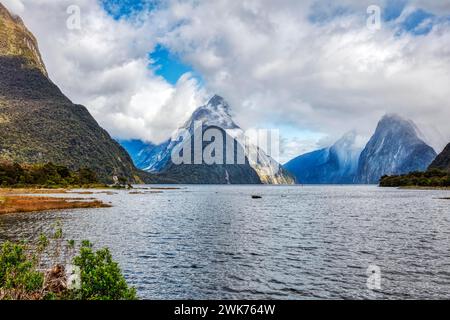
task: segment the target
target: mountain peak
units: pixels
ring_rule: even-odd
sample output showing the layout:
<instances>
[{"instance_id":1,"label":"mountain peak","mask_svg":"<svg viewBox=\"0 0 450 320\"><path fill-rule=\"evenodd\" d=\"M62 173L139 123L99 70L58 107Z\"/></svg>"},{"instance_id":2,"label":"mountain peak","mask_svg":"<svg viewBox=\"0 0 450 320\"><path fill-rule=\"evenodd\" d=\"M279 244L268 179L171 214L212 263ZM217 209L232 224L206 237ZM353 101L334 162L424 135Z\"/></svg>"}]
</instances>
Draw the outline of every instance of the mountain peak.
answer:
<instances>
[{"instance_id":1,"label":"mountain peak","mask_svg":"<svg viewBox=\"0 0 450 320\"><path fill-rule=\"evenodd\" d=\"M393 123L402 124L406 126L409 126L416 130L417 128L415 124L412 120L405 118L398 114L394 113L388 113L383 116L379 123L381 124L386 123L392 124Z\"/></svg>"},{"instance_id":2,"label":"mountain peak","mask_svg":"<svg viewBox=\"0 0 450 320\"><path fill-rule=\"evenodd\" d=\"M218 95L214 95L208 102L206 106L204 107L206 108L213 111L220 111L224 112L231 117L230 112L231 108L230 106L224 98Z\"/></svg>"},{"instance_id":3,"label":"mountain peak","mask_svg":"<svg viewBox=\"0 0 450 320\"><path fill-rule=\"evenodd\" d=\"M220 96L216 95L212 98L211 98L207 104L198 108L193 114L189 120L184 127L191 127L195 121L201 121L206 126L216 126L220 127L224 129L235 129L239 128L235 123L232 118L230 111L231 108L227 102Z\"/></svg>"},{"instance_id":4,"label":"mountain peak","mask_svg":"<svg viewBox=\"0 0 450 320\"><path fill-rule=\"evenodd\" d=\"M393 132L399 133L400 132L407 134L412 137L419 137L419 130L413 121L405 118L397 114L391 113L393 114L387 114L379 121L377 129L378 132L392 133Z\"/></svg>"},{"instance_id":5,"label":"mountain peak","mask_svg":"<svg viewBox=\"0 0 450 320\"><path fill-rule=\"evenodd\" d=\"M228 105L224 98L216 94L209 100L208 105L214 106L225 105L229 106Z\"/></svg>"},{"instance_id":6,"label":"mountain peak","mask_svg":"<svg viewBox=\"0 0 450 320\"><path fill-rule=\"evenodd\" d=\"M417 126L410 120L403 118L396 114L388 114L381 119L374 134L366 146L361 155L358 171L358 182L363 183L377 183L383 175L402 174L414 171L424 171L436 156L435 151L423 141L419 138Z\"/></svg>"},{"instance_id":7,"label":"mountain peak","mask_svg":"<svg viewBox=\"0 0 450 320\"><path fill-rule=\"evenodd\" d=\"M382 117L381 121L390 120L401 121L405 121L405 119L403 117L398 114L394 113L387 113Z\"/></svg>"},{"instance_id":8,"label":"mountain peak","mask_svg":"<svg viewBox=\"0 0 450 320\"><path fill-rule=\"evenodd\" d=\"M47 72L39 51L37 40L24 24L21 18L10 13L5 6L0 3L0 57L19 58L25 60L27 67L39 69L47 78Z\"/></svg>"}]
</instances>

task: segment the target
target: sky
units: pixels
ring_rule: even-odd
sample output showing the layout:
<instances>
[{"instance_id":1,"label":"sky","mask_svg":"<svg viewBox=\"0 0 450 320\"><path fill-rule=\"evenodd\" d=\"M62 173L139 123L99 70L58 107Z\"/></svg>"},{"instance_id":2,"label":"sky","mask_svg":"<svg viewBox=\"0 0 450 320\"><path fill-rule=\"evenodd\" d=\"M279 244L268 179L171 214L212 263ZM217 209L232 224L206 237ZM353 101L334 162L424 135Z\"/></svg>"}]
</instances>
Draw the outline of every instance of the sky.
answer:
<instances>
[{"instance_id":1,"label":"sky","mask_svg":"<svg viewBox=\"0 0 450 320\"><path fill-rule=\"evenodd\" d=\"M321 0L249 0L237 1L215 0L0 0L11 10L20 15L36 37L51 78L71 100L87 107L100 124L118 139L139 139L155 143L163 142L198 107L215 94L221 95L230 103L236 122L245 129L258 128L279 129L282 137L282 162L306 152L331 144L348 131L356 130L364 140L369 138L381 117L387 113L397 113L416 122L426 140L439 152L450 138L450 1L398 0ZM380 28L376 30L367 26L369 5L377 5L381 10ZM75 5L79 8L80 28L69 28L66 22L74 16L68 8Z\"/></svg>"}]
</instances>

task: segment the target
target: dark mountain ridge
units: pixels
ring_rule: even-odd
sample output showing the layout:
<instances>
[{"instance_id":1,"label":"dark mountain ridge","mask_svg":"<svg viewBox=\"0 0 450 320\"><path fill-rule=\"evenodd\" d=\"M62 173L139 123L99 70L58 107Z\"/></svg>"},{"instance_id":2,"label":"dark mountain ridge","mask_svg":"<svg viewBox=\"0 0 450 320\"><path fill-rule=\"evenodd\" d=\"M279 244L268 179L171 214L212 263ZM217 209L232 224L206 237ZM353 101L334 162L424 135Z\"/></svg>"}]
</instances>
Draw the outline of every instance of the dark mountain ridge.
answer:
<instances>
[{"instance_id":1,"label":"dark mountain ridge","mask_svg":"<svg viewBox=\"0 0 450 320\"><path fill-rule=\"evenodd\" d=\"M102 129L84 106L73 104L48 77L38 49L37 41L24 25L21 19L10 14L0 2L0 160L25 164L40 164L50 162L68 167L73 170L88 168L94 170L103 182L112 182L114 176L127 178L131 182L139 182L143 179L151 180L150 176L137 170L127 152Z\"/></svg>"},{"instance_id":2,"label":"dark mountain ridge","mask_svg":"<svg viewBox=\"0 0 450 320\"><path fill-rule=\"evenodd\" d=\"M444 170L450 172L450 144L448 144L445 149L441 152L431 164L429 169L439 169Z\"/></svg>"}]
</instances>

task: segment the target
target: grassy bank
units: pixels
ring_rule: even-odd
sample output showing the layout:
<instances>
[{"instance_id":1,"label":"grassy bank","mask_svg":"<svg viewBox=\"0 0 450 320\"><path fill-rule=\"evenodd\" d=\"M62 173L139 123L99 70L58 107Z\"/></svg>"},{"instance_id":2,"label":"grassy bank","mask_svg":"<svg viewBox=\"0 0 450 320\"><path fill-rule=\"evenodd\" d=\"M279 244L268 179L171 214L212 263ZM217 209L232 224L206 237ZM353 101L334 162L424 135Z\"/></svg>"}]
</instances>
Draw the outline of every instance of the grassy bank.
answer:
<instances>
[{"instance_id":1,"label":"grassy bank","mask_svg":"<svg viewBox=\"0 0 450 320\"><path fill-rule=\"evenodd\" d=\"M73 189L118 189L127 188L123 185L110 186L100 183L95 173L91 170L86 168L73 171L64 166L57 165L50 163L39 165L23 165L16 163L0 162L0 214L24 212L29 212L53 210L85 208L97 208L108 207L109 205L95 199L85 199L79 198L75 199L39 196L33 196L36 194L61 194L66 193L93 194L93 192L75 192L69 190Z\"/></svg>"}]
</instances>

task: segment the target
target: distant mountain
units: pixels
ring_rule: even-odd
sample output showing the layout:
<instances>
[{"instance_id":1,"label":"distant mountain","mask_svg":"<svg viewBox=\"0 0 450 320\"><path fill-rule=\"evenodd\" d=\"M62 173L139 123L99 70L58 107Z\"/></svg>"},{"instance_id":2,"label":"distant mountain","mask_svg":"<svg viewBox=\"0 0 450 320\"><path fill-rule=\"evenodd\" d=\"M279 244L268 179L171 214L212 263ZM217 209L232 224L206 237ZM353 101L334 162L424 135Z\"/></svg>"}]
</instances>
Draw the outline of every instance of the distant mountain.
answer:
<instances>
[{"instance_id":1,"label":"distant mountain","mask_svg":"<svg viewBox=\"0 0 450 320\"><path fill-rule=\"evenodd\" d=\"M132 159L134 164L139 168L145 168L147 163L152 160L147 158L157 146L151 143L136 139L131 140L117 140L127 152L128 152Z\"/></svg>"},{"instance_id":2,"label":"distant mountain","mask_svg":"<svg viewBox=\"0 0 450 320\"><path fill-rule=\"evenodd\" d=\"M141 177L149 178L149 174L142 174L134 166L130 157L120 145L110 137L108 133L100 127L85 107L73 104L48 77L47 71L40 55L36 39L25 26L20 18L9 13L0 2L0 160L29 164L50 162L67 166L71 169L86 167L95 171L103 181L108 182L112 181L114 176L126 177L131 181L141 181Z\"/></svg>"},{"instance_id":3,"label":"distant mountain","mask_svg":"<svg viewBox=\"0 0 450 320\"><path fill-rule=\"evenodd\" d=\"M258 147L252 145L245 149L238 138L244 132L233 120L230 113L230 107L222 97L215 95L206 105L199 107L185 124L173 133L172 137L161 145L144 147L132 156L139 160L135 164L140 168L149 172L156 173L164 177L174 179L183 183L252 184L266 183L271 184L292 184L294 180L279 164ZM173 150L179 145L183 132L189 132L192 138L196 123L203 123L203 132L210 128L221 130L225 139L224 146L227 138L234 143L235 152L243 152L245 156L245 164L234 164L224 165L216 164L210 165L204 164L189 164L175 165L171 158ZM250 151L258 155L258 161L254 163L248 160ZM204 144L203 149L208 145Z\"/></svg>"},{"instance_id":4,"label":"distant mountain","mask_svg":"<svg viewBox=\"0 0 450 320\"><path fill-rule=\"evenodd\" d=\"M436 168L438 169L445 170L450 172L450 144L448 144L445 149L440 153L432 163L430 166L430 169Z\"/></svg>"},{"instance_id":5,"label":"distant mountain","mask_svg":"<svg viewBox=\"0 0 450 320\"><path fill-rule=\"evenodd\" d=\"M358 166L358 162L362 148L356 144L357 136L355 132L350 132L345 135L331 147L326 148L302 155L285 164L284 167L295 176L298 182L304 184L350 184L354 183Z\"/></svg>"},{"instance_id":6,"label":"distant mountain","mask_svg":"<svg viewBox=\"0 0 450 320\"><path fill-rule=\"evenodd\" d=\"M377 184L382 176L387 175L396 175L405 174L414 171L425 171L427 168L436 157L436 152L422 140L419 137L418 129L412 121L406 120L397 115L385 115L380 122L374 134L361 154L358 169L356 182L366 184Z\"/></svg>"},{"instance_id":7,"label":"distant mountain","mask_svg":"<svg viewBox=\"0 0 450 320\"><path fill-rule=\"evenodd\" d=\"M262 182L256 171L252 168L247 157L244 164L215 164L210 165L205 163L199 164L174 164L169 154L169 160L161 162L165 165L158 175L162 178L175 180L179 183L188 184L261 184ZM212 126L208 126L203 128L203 133L213 128L218 130L222 133L223 141L222 155L226 155L226 148L225 144L228 139L232 139L225 130L219 127ZM176 146L186 145L190 145L191 153L191 159L194 159L194 141L192 140ZM244 153L243 149L237 141L233 141L233 147L236 155L238 151ZM202 150L205 150L208 144L207 142L203 142ZM227 160L223 157L223 163ZM162 154L166 154L165 150ZM160 167L158 163L156 167Z\"/></svg>"}]
</instances>

